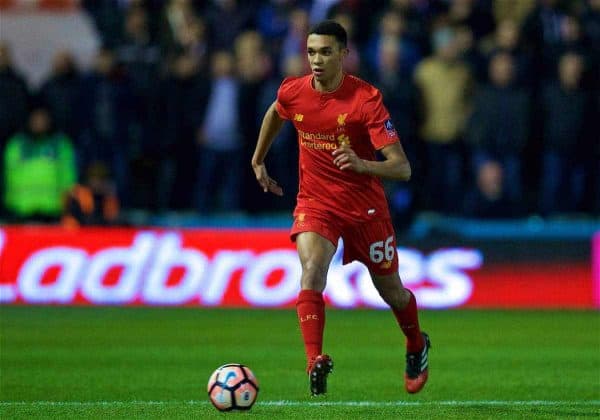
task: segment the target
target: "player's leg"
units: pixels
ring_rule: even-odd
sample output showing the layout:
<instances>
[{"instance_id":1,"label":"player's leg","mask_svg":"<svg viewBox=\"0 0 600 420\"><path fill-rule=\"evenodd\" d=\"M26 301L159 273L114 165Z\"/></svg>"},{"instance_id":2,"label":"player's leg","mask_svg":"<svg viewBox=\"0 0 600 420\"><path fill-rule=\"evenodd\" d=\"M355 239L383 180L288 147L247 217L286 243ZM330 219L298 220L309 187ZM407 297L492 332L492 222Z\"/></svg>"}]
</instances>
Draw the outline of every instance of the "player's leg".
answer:
<instances>
[{"instance_id":1,"label":"player's leg","mask_svg":"<svg viewBox=\"0 0 600 420\"><path fill-rule=\"evenodd\" d=\"M330 240L318 233L314 232L302 232L297 235L295 239L298 253L302 269L301 286L301 290L311 290L317 292L322 293L326 285L326 278L330 263L336 250L336 246Z\"/></svg>"},{"instance_id":2,"label":"player's leg","mask_svg":"<svg viewBox=\"0 0 600 420\"><path fill-rule=\"evenodd\" d=\"M407 351L414 352L421 350L424 344L420 330L416 300L411 291L403 287L398 273L394 273L387 275L378 275L372 272L371 275L374 284L381 297L391 308L407 340Z\"/></svg>"},{"instance_id":3,"label":"player's leg","mask_svg":"<svg viewBox=\"0 0 600 420\"><path fill-rule=\"evenodd\" d=\"M387 275L379 275L371 271L371 277L376 288L384 301L390 306L397 321L406 338L406 360L405 383L406 390L410 393L419 392L424 386L428 378L428 353L430 344L428 335L420 330L416 299L411 291L403 287L397 271Z\"/></svg>"},{"instance_id":4,"label":"player's leg","mask_svg":"<svg viewBox=\"0 0 600 420\"><path fill-rule=\"evenodd\" d=\"M398 273L398 260L394 230L390 219L383 219L357 226L344 235L344 264L356 259L366 265L376 288L383 299L391 308L402 330L407 338L407 351L414 352L422 350L424 343L419 327L417 308L415 297L408 289L404 288Z\"/></svg>"},{"instance_id":5,"label":"player's leg","mask_svg":"<svg viewBox=\"0 0 600 420\"><path fill-rule=\"evenodd\" d=\"M414 295L408 289L404 288L398 273L398 261L394 229L390 219L381 219L354 227L344 234L344 264L356 259L366 265L376 288L383 299L391 308L400 327L407 339L407 363L405 381L407 391L411 393L418 392L424 385L427 379L427 354L429 347L429 338L420 329L416 301Z\"/></svg>"},{"instance_id":6,"label":"player's leg","mask_svg":"<svg viewBox=\"0 0 600 420\"><path fill-rule=\"evenodd\" d=\"M336 249L331 240L314 232L301 232L295 238L302 269L301 287L296 306L299 323L304 343L307 360L307 372L310 376L310 388L313 395L321 394L326 392L326 379L333 366L330 356L322 354L323 334L325 322L325 306L322 293L325 287L328 268Z\"/></svg>"}]
</instances>

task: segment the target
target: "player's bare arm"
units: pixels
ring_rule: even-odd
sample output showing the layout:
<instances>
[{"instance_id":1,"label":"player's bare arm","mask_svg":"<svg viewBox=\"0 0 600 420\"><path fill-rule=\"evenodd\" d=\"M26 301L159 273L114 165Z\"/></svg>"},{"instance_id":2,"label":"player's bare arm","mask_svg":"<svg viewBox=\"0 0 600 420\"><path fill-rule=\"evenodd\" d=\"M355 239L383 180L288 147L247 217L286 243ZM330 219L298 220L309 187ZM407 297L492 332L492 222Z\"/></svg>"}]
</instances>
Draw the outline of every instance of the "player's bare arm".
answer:
<instances>
[{"instance_id":1,"label":"player's bare arm","mask_svg":"<svg viewBox=\"0 0 600 420\"><path fill-rule=\"evenodd\" d=\"M400 143L396 143L386 146L381 151L386 160L380 161L370 161L359 158L349 145L343 145L333 151L334 163L339 169L343 171L350 170L358 173L376 176L383 178L405 181L409 180L411 176L411 169L410 164Z\"/></svg>"},{"instance_id":2,"label":"player's bare arm","mask_svg":"<svg viewBox=\"0 0 600 420\"><path fill-rule=\"evenodd\" d=\"M276 109L276 101L274 101L265 113L261 126L256 147L251 162L257 180L265 193L270 192L280 196L283 196L283 191L276 181L269 176L264 161L266 156L274 140L284 123L284 121L279 115Z\"/></svg>"}]
</instances>

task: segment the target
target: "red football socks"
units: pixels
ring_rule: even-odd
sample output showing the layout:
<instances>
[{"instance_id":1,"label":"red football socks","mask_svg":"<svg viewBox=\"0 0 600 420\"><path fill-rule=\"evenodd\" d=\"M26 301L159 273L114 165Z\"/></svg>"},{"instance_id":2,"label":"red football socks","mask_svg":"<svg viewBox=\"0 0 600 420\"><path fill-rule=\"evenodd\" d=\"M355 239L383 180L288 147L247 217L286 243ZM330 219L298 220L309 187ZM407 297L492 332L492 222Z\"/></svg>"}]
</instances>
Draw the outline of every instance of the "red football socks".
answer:
<instances>
[{"instance_id":1,"label":"red football socks","mask_svg":"<svg viewBox=\"0 0 600 420\"><path fill-rule=\"evenodd\" d=\"M410 301L404 309L400 310L392 308L394 314L401 329L406 337L407 341L406 345L408 352L420 352L423 348L425 344L419 326L417 306L416 300L413 294L409 290L410 296Z\"/></svg>"},{"instance_id":2,"label":"red football socks","mask_svg":"<svg viewBox=\"0 0 600 420\"><path fill-rule=\"evenodd\" d=\"M322 352L323 334L325 322L325 305L322 294L323 293L312 290L301 290L297 298L296 306L299 323L303 339L308 363Z\"/></svg>"}]
</instances>

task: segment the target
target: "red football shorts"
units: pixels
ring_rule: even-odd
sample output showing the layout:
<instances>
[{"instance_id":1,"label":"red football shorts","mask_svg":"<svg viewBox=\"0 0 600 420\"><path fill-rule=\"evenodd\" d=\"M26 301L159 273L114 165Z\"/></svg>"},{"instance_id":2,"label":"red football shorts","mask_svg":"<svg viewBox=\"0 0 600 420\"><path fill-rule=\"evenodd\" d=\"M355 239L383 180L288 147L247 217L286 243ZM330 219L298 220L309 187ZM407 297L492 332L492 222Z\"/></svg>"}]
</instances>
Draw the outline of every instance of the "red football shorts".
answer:
<instances>
[{"instance_id":1,"label":"red football shorts","mask_svg":"<svg viewBox=\"0 0 600 420\"><path fill-rule=\"evenodd\" d=\"M386 218L360 223L344 221L333 216L329 216L317 211L303 209L295 218L290 235L293 242L299 233L306 232L314 232L324 237L337 247L339 237L343 239L344 246L343 263L347 264L355 260L365 264L371 273L381 276L389 275L398 271L398 264L395 233L390 219Z\"/></svg>"}]
</instances>

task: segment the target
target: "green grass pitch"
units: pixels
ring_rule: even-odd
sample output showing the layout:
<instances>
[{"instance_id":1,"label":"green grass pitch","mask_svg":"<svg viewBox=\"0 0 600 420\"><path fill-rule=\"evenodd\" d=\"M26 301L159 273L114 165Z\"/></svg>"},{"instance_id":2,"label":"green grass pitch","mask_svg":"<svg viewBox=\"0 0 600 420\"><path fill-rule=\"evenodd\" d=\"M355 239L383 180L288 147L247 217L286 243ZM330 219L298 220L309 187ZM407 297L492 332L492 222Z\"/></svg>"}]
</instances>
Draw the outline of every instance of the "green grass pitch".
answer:
<instances>
[{"instance_id":1,"label":"green grass pitch","mask_svg":"<svg viewBox=\"0 0 600 420\"><path fill-rule=\"evenodd\" d=\"M389 311L361 310L328 310L324 350L333 356L336 365L329 381L329 392L325 398L310 398L304 367L303 351L294 310L240 310L184 308L50 307L0 306L0 419L27 418L219 418L322 419L475 418L600 418L600 313L591 311L422 311L421 323L432 339L429 383L419 395L407 395L403 389L404 340ZM225 362L245 363L254 370L261 387L257 403L249 412L219 413L207 402L206 383L211 372Z\"/></svg>"}]
</instances>

